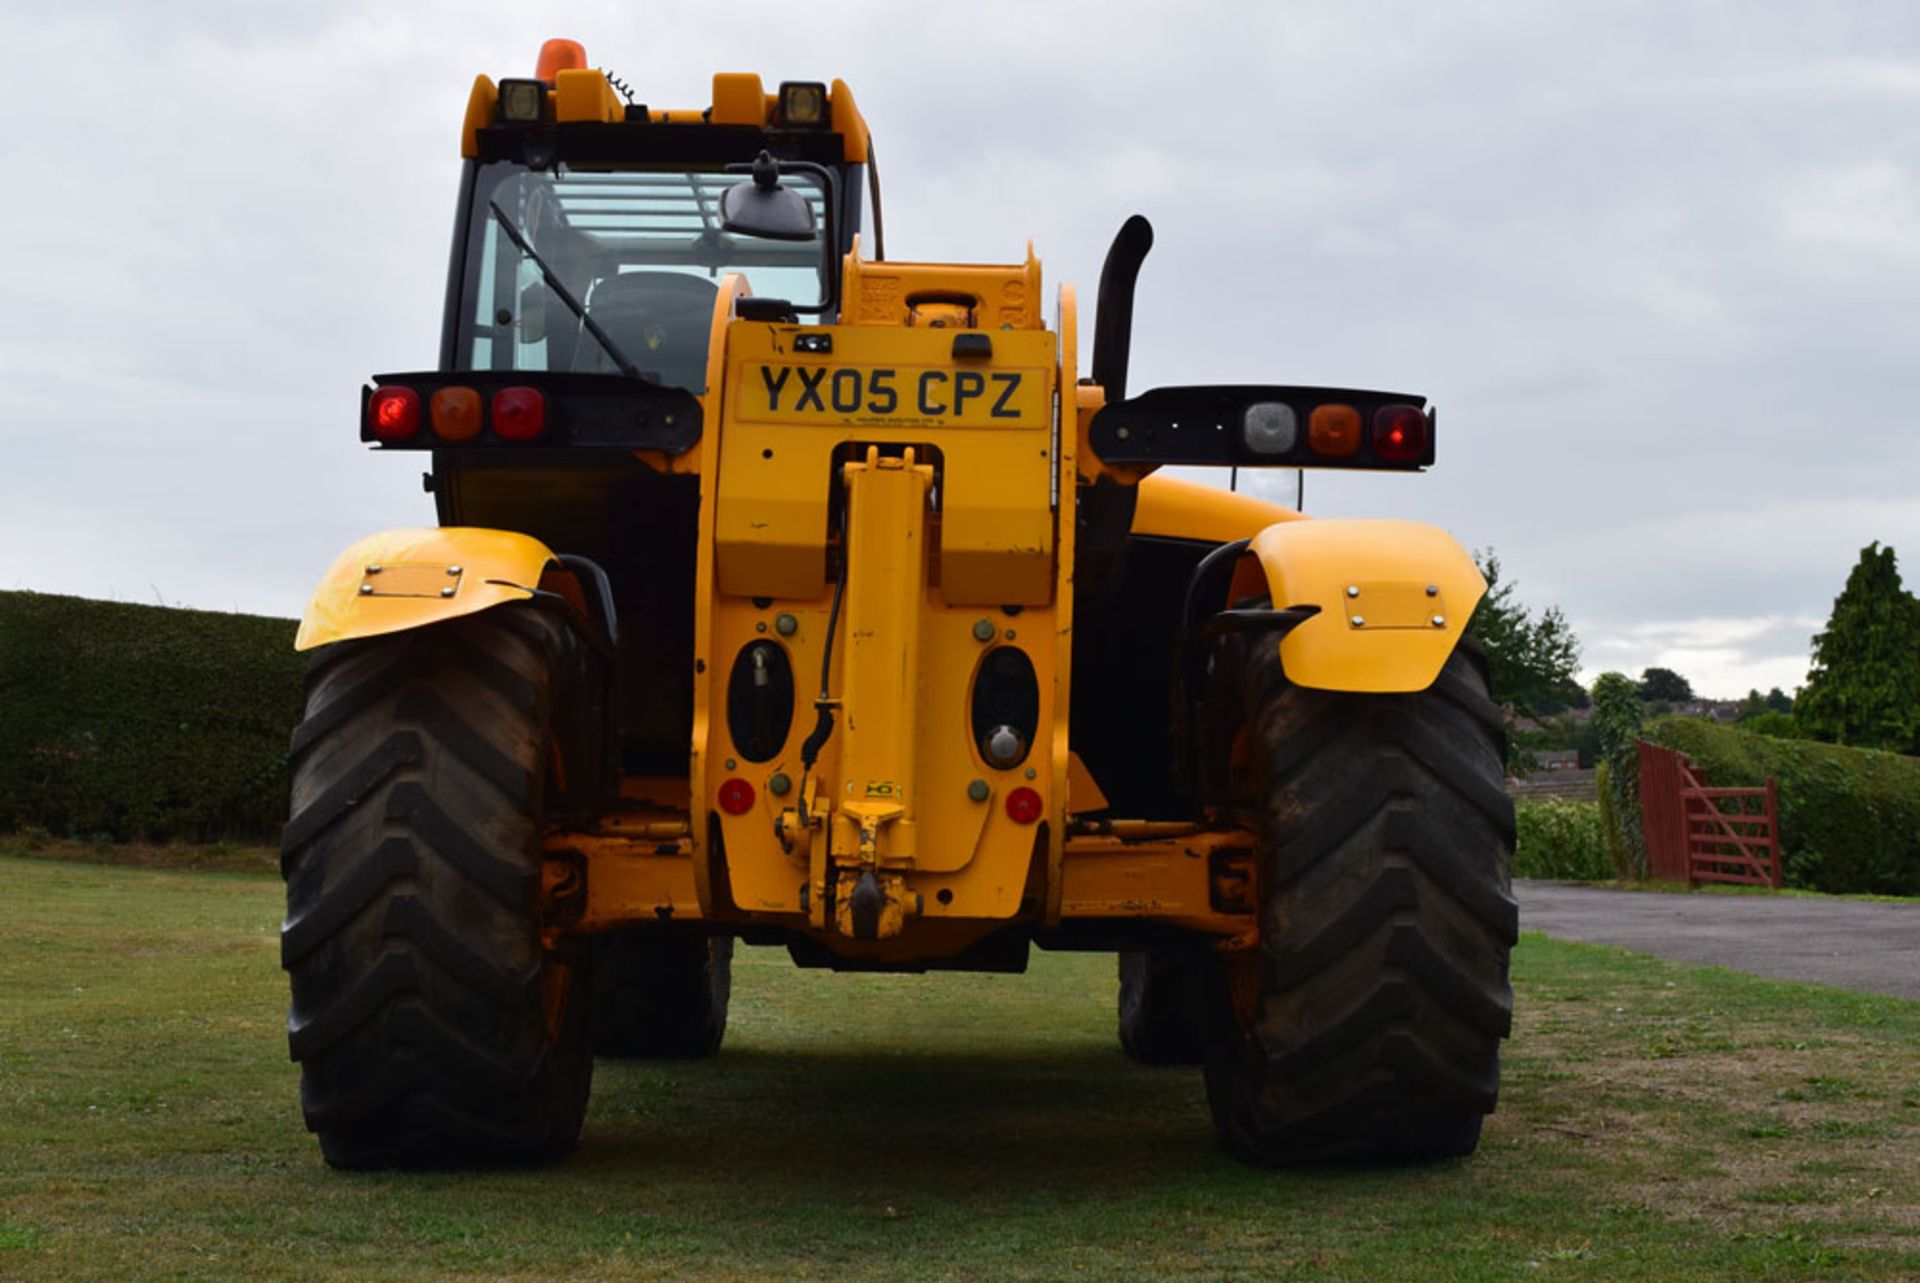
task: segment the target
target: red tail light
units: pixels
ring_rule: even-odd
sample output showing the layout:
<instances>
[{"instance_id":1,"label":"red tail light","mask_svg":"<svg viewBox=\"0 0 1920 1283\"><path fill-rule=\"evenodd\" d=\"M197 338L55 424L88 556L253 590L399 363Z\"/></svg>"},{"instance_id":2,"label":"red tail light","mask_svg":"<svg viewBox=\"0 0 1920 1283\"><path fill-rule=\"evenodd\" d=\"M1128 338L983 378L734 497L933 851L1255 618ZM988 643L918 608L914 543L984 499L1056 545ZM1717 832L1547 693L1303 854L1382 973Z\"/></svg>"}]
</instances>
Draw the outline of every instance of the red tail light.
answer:
<instances>
[{"instance_id":1,"label":"red tail light","mask_svg":"<svg viewBox=\"0 0 1920 1283\"><path fill-rule=\"evenodd\" d=\"M421 418L421 405L419 395L412 388L395 386L376 388L368 401L368 419L373 435L380 440L402 440L412 437L419 429Z\"/></svg>"},{"instance_id":2,"label":"red tail light","mask_svg":"<svg viewBox=\"0 0 1920 1283\"><path fill-rule=\"evenodd\" d=\"M1428 444L1428 420L1420 409L1407 405L1388 405L1375 412L1372 427L1372 451L1378 459L1395 462L1419 462L1425 455Z\"/></svg>"},{"instance_id":3,"label":"red tail light","mask_svg":"<svg viewBox=\"0 0 1920 1283\"><path fill-rule=\"evenodd\" d=\"M1044 809L1044 803L1039 793L1030 787L1022 786L1014 789L1008 794L1005 805L1008 816L1015 822L1021 824L1031 824L1039 819Z\"/></svg>"},{"instance_id":4,"label":"red tail light","mask_svg":"<svg viewBox=\"0 0 1920 1283\"><path fill-rule=\"evenodd\" d=\"M751 783L744 779L735 777L727 780L719 787L717 798L720 808L728 814L737 816L745 814L752 809L755 799L755 791Z\"/></svg>"},{"instance_id":5,"label":"red tail light","mask_svg":"<svg viewBox=\"0 0 1920 1283\"><path fill-rule=\"evenodd\" d=\"M546 410L544 396L536 388L517 386L504 388L495 393L492 399L491 417L494 433L502 439L519 441L537 439L544 431L546 424Z\"/></svg>"}]
</instances>

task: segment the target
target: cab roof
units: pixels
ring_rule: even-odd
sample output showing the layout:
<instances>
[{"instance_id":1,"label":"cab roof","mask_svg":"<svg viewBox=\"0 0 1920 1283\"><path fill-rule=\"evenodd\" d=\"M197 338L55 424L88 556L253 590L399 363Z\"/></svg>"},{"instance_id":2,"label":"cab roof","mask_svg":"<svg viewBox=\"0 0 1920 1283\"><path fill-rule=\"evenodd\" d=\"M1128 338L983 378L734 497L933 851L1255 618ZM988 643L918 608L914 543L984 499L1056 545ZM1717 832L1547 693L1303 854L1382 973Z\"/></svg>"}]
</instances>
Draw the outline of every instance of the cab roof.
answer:
<instances>
[{"instance_id":1,"label":"cab roof","mask_svg":"<svg viewBox=\"0 0 1920 1283\"><path fill-rule=\"evenodd\" d=\"M635 102L628 85L616 86L603 70L588 67L584 47L573 40L551 39L543 44L533 78L495 80L483 74L475 78L463 123L461 154L468 159L480 155L479 132L487 128L579 123L697 128L727 125L837 135L844 162L865 163L871 150L870 132L845 82L781 82L776 92L768 93L757 73L715 73L711 101L705 108L659 109Z\"/></svg>"}]
</instances>

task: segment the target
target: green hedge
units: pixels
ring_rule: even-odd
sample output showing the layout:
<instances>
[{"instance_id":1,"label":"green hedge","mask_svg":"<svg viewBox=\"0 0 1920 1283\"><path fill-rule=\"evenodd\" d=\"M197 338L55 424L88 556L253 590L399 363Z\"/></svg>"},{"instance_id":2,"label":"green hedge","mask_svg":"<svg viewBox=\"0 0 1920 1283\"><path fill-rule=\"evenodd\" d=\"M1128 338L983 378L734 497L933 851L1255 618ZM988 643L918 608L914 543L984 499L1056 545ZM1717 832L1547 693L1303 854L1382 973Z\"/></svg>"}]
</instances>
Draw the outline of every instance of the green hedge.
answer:
<instances>
[{"instance_id":1,"label":"green hedge","mask_svg":"<svg viewBox=\"0 0 1920 1283\"><path fill-rule=\"evenodd\" d=\"M1726 787L1758 786L1770 778L1776 779L1787 885L1832 893L1920 894L1920 758L1804 740L1780 739L1692 718L1666 717L1650 725L1647 739L1680 751L1707 770L1711 785Z\"/></svg>"},{"instance_id":2,"label":"green hedge","mask_svg":"<svg viewBox=\"0 0 1920 1283\"><path fill-rule=\"evenodd\" d=\"M0 592L0 829L40 828L61 835L120 839L276 841L286 806L285 753L299 709L303 660L291 650L295 625L288 620L97 601L27 592Z\"/></svg>"},{"instance_id":3,"label":"green hedge","mask_svg":"<svg viewBox=\"0 0 1920 1283\"><path fill-rule=\"evenodd\" d=\"M1517 838L1512 875L1516 877L1592 881L1611 879L1616 875L1604 835L1600 809L1598 803L1551 799L1517 801L1515 811Z\"/></svg>"}]
</instances>

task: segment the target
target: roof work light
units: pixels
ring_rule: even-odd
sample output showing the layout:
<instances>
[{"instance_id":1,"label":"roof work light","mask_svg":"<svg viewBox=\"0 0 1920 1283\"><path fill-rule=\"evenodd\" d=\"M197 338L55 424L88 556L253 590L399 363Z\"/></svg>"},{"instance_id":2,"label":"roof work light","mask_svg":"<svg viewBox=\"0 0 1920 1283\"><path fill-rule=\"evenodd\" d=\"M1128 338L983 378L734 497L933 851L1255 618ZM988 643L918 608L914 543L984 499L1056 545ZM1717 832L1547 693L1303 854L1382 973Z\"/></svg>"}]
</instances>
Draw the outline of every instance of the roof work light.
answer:
<instances>
[{"instance_id":1,"label":"roof work light","mask_svg":"<svg viewBox=\"0 0 1920 1283\"><path fill-rule=\"evenodd\" d=\"M824 123L827 113L827 90L825 84L817 82L783 82L779 89L780 116L785 125L797 127L813 127Z\"/></svg>"},{"instance_id":2,"label":"roof work light","mask_svg":"<svg viewBox=\"0 0 1920 1283\"><path fill-rule=\"evenodd\" d=\"M537 123L543 119L547 87L542 81L531 79L505 79L500 82L498 92L499 113L502 121L517 124Z\"/></svg>"}]
</instances>

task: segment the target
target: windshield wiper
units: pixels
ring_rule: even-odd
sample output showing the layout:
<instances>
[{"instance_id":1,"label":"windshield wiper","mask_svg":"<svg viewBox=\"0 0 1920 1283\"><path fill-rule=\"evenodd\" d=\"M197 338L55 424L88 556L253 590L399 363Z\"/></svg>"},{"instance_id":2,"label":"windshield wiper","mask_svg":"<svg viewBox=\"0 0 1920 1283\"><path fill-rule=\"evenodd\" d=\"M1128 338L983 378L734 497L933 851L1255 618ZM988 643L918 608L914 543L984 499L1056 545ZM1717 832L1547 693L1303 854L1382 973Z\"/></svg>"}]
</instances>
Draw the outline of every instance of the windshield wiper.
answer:
<instances>
[{"instance_id":1,"label":"windshield wiper","mask_svg":"<svg viewBox=\"0 0 1920 1283\"><path fill-rule=\"evenodd\" d=\"M619 347L612 338L565 286L544 259L537 253L496 201L489 200L489 208L515 246L539 269L546 284L576 316L588 331L628 377L645 378L639 368Z\"/></svg>"}]
</instances>

